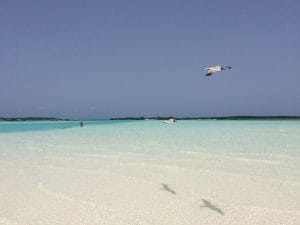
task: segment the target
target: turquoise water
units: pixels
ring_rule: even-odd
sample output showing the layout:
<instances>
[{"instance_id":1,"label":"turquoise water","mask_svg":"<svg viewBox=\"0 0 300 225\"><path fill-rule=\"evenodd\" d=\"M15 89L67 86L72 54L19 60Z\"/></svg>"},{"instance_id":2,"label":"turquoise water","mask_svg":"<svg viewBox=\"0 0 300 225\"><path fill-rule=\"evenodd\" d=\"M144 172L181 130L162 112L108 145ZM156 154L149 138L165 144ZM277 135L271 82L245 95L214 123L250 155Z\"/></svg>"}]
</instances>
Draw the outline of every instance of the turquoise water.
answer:
<instances>
[{"instance_id":1,"label":"turquoise water","mask_svg":"<svg viewBox=\"0 0 300 225\"><path fill-rule=\"evenodd\" d=\"M121 121L99 120L97 121L84 121L84 127L80 128L80 121L69 121L51 122L47 121L39 122L0 122L0 151L4 149L9 149L8 145L13 145L12 149L22 149L19 151L28 151L33 148L30 145L40 149L46 149L50 151L65 152L90 153L100 154L107 152L128 152L148 154L167 154L193 152L225 153L262 154L281 154L300 155L300 120L278 120L274 121L268 120L241 120L237 121L233 120L205 120L179 121L174 124L165 124L160 121Z\"/></svg>"},{"instance_id":2,"label":"turquoise water","mask_svg":"<svg viewBox=\"0 0 300 225\"><path fill-rule=\"evenodd\" d=\"M16 132L37 131L45 131L49 130L62 129L78 127L80 126L80 121L25 121L23 122L0 122L0 133ZM93 121L84 121L84 125L88 125L89 126L93 125L106 124L110 124L114 123L114 121L106 120L95 120Z\"/></svg>"},{"instance_id":3,"label":"turquoise water","mask_svg":"<svg viewBox=\"0 0 300 225\"><path fill-rule=\"evenodd\" d=\"M52 168L74 168L80 170L92 170L96 175L99 171L106 170L121 173L130 171L135 174L138 170L145 171L142 179L147 179L151 173L161 176L160 172L170 175L180 173L190 177L188 172L207 171L230 174L243 174L250 176L270 178L290 182L299 181L300 149L300 121L270 120L245 121L223 120L208 120L180 121L173 124L166 124L161 121L152 120L146 121L117 121L104 120L100 121L84 121L84 127L80 127L80 121L56 122L10 122L0 123L0 162L6 165L12 165L22 168L32 167L43 168L52 172Z\"/></svg>"},{"instance_id":4,"label":"turquoise water","mask_svg":"<svg viewBox=\"0 0 300 225\"><path fill-rule=\"evenodd\" d=\"M84 121L84 127L80 127L80 121L42 122L0 122L0 209L5 209L0 221L6 224L98 224L109 215L115 219L115 223L106 222L102 224L159 224L161 220L169 224L296 224L287 221L285 217L293 221L299 221L300 153L300 120L293 120L243 120L209 120L179 121L173 124L166 124L161 121L152 120L146 121ZM225 212L223 216L202 206L203 199L213 202ZM139 218L141 222L120 221L117 216ZM165 191L163 184L168 185L176 194ZM89 218L102 219L92 221Z\"/></svg>"}]
</instances>

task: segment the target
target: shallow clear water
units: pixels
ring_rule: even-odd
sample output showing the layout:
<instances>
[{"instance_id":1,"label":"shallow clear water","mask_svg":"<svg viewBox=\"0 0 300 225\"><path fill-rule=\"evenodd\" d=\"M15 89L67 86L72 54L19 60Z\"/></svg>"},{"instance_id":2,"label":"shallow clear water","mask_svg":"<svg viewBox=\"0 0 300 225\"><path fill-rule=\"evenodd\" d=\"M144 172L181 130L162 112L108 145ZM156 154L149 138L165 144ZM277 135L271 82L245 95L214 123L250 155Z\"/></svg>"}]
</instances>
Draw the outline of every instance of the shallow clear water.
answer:
<instances>
[{"instance_id":1,"label":"shallow clear water","mask_svg":"<svg viewBox=\"0 0 300 225\"><path fill-rule=\"evenodd\" d=\"M17 132L39 131L43 131L59 129L64 129L69 128L76 127L80 126L80 121L35 121L5 122L1 122L0 120L0 133ZM114 123L114 121L106 120L96 120L94 121L85 121L85 125L90 125L88 126L102 124L109 124Z\"/></svg>"},{"instance_id":2,"label":"shallow clear water","mask_svg":"<svg viewBox=\"0 0 300 225\"><path fill-rule=\"evenodd\" d=\"M80 128L80 121L54 122L0 122L0 151L4 151L12 144L15 150L30 151L34 146L41 150L45 150L44 145L51 146L45 149L50 151L69 152L99 153L108 152L130 152L146 154L170 154L184 152L232 153L255 154L281 154L300 155L300 120L278 120L274 121L268 120L242 120L238 121L230 120L204 120L180 121L174 124L165 124L160 121L121 121L99 120L97 121L84 121L84 127Z\"/></svg>"},{"instance_id":3,"label":"shallow clear water","mask_svg":"<svg viewBox=\"0 0 300 225\"><path fill-rule=\"evenodd\" d=\"M259 120L255 121L211 120L179 121L174 124L166 124L161 121L84 121L84 127L80 127L80 121L58 122L0 122L0 210L4 209L0 219L3 224L121 224L280 224L296 225L299 220L300 198L300 120L283 121ZM210 202L217 207L203 207L205 201Z\"/></svg>"}]
</instances>

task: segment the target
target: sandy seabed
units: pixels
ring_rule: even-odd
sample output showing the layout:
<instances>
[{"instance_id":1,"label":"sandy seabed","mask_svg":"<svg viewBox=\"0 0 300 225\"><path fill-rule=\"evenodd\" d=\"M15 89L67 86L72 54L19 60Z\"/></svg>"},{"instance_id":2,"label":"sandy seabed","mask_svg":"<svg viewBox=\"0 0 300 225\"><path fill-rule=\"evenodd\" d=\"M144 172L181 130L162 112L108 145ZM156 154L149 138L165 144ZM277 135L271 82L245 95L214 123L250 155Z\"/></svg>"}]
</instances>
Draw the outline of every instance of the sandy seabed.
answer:
<instances>
[{"instance_id":1,"label":"sandy seabed","mask_svg":"<svg viewBox=\"0 0 300 225\"><path fill-rule=\"evenodd\" d=\"M71 224L89 225L111 224L203 224L300 224L300 189L299 172L280 164L281 161L264 161L253 158L247 159L236 156L221 156L199 153L177 158L158 156L147 157L137 154L110 154L104 155L82 154L47 154L35 161L0 159L0 225ZM288 176L281 176L289 171Z\"/></svg>"},{"instance_id":2,"label":"sandy seabed","mask_svg":"<svg viewBox=\"0 0 300 225\"><path fill-rule=\"evenodd\" d=\"M8 135L0 135L0 225L151 225L197 225L202 224L255 225L300 225L300 159L298 154L260 153L226 151L220 152L180 150L183 145L176 150L170 149L161 154L152 153L152 149L169 146L160 146L154 141L146 143L136 151L125 150L138 144L115 143L101 139L97 136L80 140L61 138L55 134L52 139L50 134L41 136L28 134ZM149 151L139 151L148 147ZM177 143L171 148L176 148ZM69 133L75 133L70 129ZM117 151L111 151L111 147ZM229 143L228 148L233 145Z\"/></svg>"}]
</instances>

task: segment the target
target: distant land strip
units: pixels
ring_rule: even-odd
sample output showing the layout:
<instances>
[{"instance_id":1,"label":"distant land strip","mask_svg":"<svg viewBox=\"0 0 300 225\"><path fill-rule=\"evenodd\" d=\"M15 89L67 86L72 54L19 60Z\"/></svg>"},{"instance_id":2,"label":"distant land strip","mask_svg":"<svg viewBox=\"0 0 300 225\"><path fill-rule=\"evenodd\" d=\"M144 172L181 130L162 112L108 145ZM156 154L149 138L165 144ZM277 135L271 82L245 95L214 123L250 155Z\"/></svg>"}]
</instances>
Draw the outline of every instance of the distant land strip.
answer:
<instances>
[{"instance_id":1,"label":"distant land strip","mask_svg":"<svg viewBox=\"0 0 300 225\"><path fill-rule=\"evenodd\" d=\"M0 121L69 121L69 119L54 118L44 117L22 117L20 118L0 118Z\"/></svg>"},{"instance_id":2,"label":"distant land strip","mask_svg":"<svg viewBox=\"0 0 300 225\"><path fill-rule=\"evenodd\" d=\"M300 116L229 116L207 117L181 117L163 116L147 117L141 116L139 117L120 117L110 118L110 120L166 120L172 118L173 118L177 120L300 120ZM50 117L11 117L13 118L5 117L0 117L0 121L71 121L71 119L54 118Z\"/></svg>"},{"instance_id":3,"label":"distant land strip","mask_svg":"<svg viewBox=\"0 0 300 225\"><path fill-rule=\"evenodd\" d=\"M208 117L170 117L172 116L166 117L162 117L158 116L154 117L146 117L140 116L142 117L123 117L111 118L111 120L166 120L172 118L173 118L177 120L291 120L300 119L300 116L228 116Z\"/></svg>"}]
</instances>

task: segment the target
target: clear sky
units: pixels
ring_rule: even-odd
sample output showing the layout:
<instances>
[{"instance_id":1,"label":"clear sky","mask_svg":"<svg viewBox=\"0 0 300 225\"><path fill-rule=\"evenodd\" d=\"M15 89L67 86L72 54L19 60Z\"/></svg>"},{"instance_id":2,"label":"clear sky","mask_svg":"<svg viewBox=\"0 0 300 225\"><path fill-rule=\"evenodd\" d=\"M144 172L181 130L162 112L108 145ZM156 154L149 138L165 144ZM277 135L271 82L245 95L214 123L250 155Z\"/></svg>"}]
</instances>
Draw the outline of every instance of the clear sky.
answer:
<instances>
[{"instance_id":1,"label":"clear sky","mask_svg":"<svg viewBox=\"0 0 300 225\"><path fill-rule=\"evenodd\" d=\"M8 0L0 0L0 117L27 116L50 116L72 118L107 118L117 116L168 116L273 115L300 115L300 0L180 0L160 1L130 0L83 1L75 0L28 0L24 1ZM232 66L231 70L222 72L206 78L204 67L217 64Z\"/></svg>"}]
</instances>

